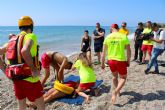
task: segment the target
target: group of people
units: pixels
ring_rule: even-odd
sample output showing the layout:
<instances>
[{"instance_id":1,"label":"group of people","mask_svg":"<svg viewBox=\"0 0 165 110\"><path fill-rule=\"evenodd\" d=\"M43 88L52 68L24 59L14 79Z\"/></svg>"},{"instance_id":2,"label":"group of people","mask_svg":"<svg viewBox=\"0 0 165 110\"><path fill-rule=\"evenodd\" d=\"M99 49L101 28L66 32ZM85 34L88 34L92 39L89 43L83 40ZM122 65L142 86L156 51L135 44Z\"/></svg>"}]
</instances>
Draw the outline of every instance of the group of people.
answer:
<instances>
[{"instance_id":1,"label":"group of people","mask_svg":"<svg viewBox=\"0 0 165 110\"><path fill-rule=\"evenodd\" d=\"M109 33L105 39L105 30L101 27L99 23L96 23L96 28L93 33L92 37L90 37L86 29L82 38L81 47L81 53L77 56L77 60L74 62L70 62L66 56L58 52L49 51L42 54L41 57L41 64L44 71L44 77L40 79L39 77L41 68L38 56L39 47L37 43L37 38L33 31L34 24L32 19L28 16L24 16L19 19L18 24L20 30L20 34L10 37L9 42L0 48L0 55L6 55L7 63L1 59L0 62L0 66L1 70L5 73L7 77L13 81L15 95L18 100L19 108L20 110L24 110L28 106L32 107L36 107L40 110L45 110L45 103L57 98L63 97L67 95L71 95L75 96L77 94L85 98L85 102L89 103L90 99L89 95L87 95L85 91L93 92L97 95L98 90L92 88L95 84L96 80L96 76L93 68L93 64L91 54L91 46L92 38L94 41L94 50L98 58L97 64L101 64L101 68L104 69L105 67L105 63L107 63L112 73L112 85L113 85L111 101L113 104L116 102L116 98L120 95L120 91L123 87L126 81L127 75L127 67L130 67L131 53L130 42L127 36L129 33L128 29L126 29L126 22L123 22L120 29L117 24L112 24L110 27L110 35ZM144 63L147 50L151 58L145 71L145 73L148 73L153 64L155 67L155 72L159 72L157 64L157 57L163 52L164 48L164 32L160 30L157 24L155 22L152 27L150 22L147 22L147 26L143 31L143 24L141 23L138 24L138 28L135 33L135 53L134 62L138 57L138 50L140 50L139 59L140 63ZM64 83L64 70L68 68L68 72L74 71L76 69L79 71L80 81L76 82L70 81ZM49 67L53 67L54 71L56 74L54 87L50 89L47 93L43 94L43 88L46 82L49 77L51 72ZM69 94L60 89L56 86L56 81L61 84L66 88L72 88L74 90ZM149 39L146 36L152 31L154 31L153 36L155 37L150 37L153 34L149 34ZM152 42L156 42L152 51ZM30 103L26 103L26 98L32 102ZM118 75L121 78L118 81ZM105 57L108 56L108 59Z\"/></svg>"},{"instance_id":2,"label":"group of people","mask_svg":"<svg viewBox=\"0 0 165 110\"><path fill-rule=\"evenodd\" d=\"M135 32L134 36L135 48L135 52L133 61L137 61L139 62L140 65L145 64L146 64L146 56L148 51L148 62L146 70L144 71L146 75L147 74L150 73L150 70L153 65L155 67L155 71L154 69L153 73L158 74L159 74L158 64L157 60L158 56L162 54L164 52L165 48L165 34L164 32L157 23L151 23L151 21L147 21L146 24L145 29L142 22L140 22L138 23L138 27ZM139 60L138 60L138 56L139 56Z\"/></svg>"}]
</instances>

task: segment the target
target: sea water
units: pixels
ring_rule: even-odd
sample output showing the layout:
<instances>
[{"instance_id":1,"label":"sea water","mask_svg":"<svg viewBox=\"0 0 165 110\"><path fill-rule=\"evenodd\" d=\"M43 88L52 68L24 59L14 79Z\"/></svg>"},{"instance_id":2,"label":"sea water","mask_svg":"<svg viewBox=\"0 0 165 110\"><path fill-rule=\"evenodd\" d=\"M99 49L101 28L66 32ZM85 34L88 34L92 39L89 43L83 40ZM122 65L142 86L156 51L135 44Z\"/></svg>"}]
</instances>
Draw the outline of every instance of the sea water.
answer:
<instances>
[{"instance_id":1,"label":"sea water","mask_svg":"<svg viewBox=\"0 0 165 110\"><path fill-rule=\"evenodd\" d=\"M95 26L36 26L34 29L34 33L36 34L38 39L38 43L40 46L40 56L43 52L48 51L53 51L60 52L66 55L70 55L76 52L80 52L80 47L81 39L84 33L84 30L88 30L89 31L89 35L92 36L93 31L95 28ZM8 36L10 33L17 34L19 33L19 31L18 27L14 26L0 26L0 46L1 46L8 41ZM132 39L132 34L135 30L135 28L128 28L130 32L129 39ZM109 34L109 26L105 26L101 27L104 28L106 32L106 35ZM92 43L92 47L93 49L93 45Z\"/></svg>"}]
</instances>

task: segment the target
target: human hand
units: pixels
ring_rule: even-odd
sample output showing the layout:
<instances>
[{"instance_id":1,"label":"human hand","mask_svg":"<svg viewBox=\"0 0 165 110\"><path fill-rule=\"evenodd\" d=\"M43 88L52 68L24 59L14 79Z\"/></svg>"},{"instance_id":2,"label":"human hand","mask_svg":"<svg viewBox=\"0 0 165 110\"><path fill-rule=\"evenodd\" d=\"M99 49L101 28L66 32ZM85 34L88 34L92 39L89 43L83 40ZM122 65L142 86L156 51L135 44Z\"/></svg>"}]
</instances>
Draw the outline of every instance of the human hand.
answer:
<instances>
[{"instance_id":1,"label":"human hand","mask_svg":"<svg viewBox=\"0 0 165 110\"><path fill-rule=\"evenodd\" d=\"M40 71L36 69L32 70L32 76L35 77L36 77L40 75Z\"/></svg>"}]
</instances>

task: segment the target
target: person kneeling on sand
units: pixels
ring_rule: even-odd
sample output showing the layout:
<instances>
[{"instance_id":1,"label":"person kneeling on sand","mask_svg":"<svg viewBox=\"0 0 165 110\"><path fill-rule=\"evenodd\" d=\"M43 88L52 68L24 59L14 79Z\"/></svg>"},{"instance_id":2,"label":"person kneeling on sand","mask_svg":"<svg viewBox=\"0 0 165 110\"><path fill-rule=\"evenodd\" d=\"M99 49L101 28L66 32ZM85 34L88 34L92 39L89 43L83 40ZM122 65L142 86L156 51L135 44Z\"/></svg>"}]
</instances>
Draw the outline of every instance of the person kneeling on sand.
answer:
<instances>
[{"instance_id":1,"label":"person kneeling on sand","mask_svg":"<svg viewBox=\"0 0 165 110\"><path fill-rule=\"evenodd\" d=\"M108 51L108 62L110 69L112 72L113 77L112 82L113 80L113 84L114 90L113 88L111 101L114 105L115 104L117 96L118 95L120 94L120 91L124 85L126 81L127 75L127 66L131 65L130 64L130 60L131 54L130 44L127 36L118 32L118 28L119 29L117 24L113 24L112 23L111 28L112 33L107 36L104 42L102 57L102 63L101 65L103 70L105 67L105 63L104 65L105 60L105 56L107 51ZM127 59L125 53L125 52L125 48L127 52ZM119 83L118 80L118 73L120 77Z\"/></svg>"},{"instance_id":2,"label":"person kneeling on sand","mask_svg":"<svg viewBox=\"0 0 165 110\"><path fill-rule=\"evenodd\" d=\"M86 91L95 92L95 96L96 95L96 91L98 91L91 88L95 85L96 80L96 76L92 67L92 66L87 57L86 54L82 53L80 53L78 59L73 66L71 70L72 71L76 69L79 71L80 79L80 83L78 87L75 91L75 93L76 93L81 96L85 98L85 102L88 103L89 103L90 99L89 95L85 94L84 92Z\"/></svg>"},{"instance_id":3,"label":"person kneeling on sand","mask_svg":"<svg viewBox=\"0 0 165 110\"><path fill-rule=\"evenodd\" d=\"M44 68L45 72L45 76L42 80L41 82L43 86L48 78L49 78L50 74L50 67L51 65L54 69L54 72L56 69L56 76L58 81L63 82L64 77L63 73L65 68L66 69L71 69L72 65L72 62L69 62L67 58L67 57L60 53L56 52L48 51L50 52L47 52L42 54L41 59L42 67Z\"/></svg>"},{"instance_id":4,"label":"person kneeling on sand","mask_svg":"<svg viewBox=\"0 0 165 110\"><path fill-rule=\"evenodd\" d=\"M52 88L47 92L43 95L44 99L44 103L47 103L53 100L64 97L70 95L65 93L61 91L60 91L55 88L55 84L53 88ZM63 84L69 87L71 87L75 89L78 87L79 82L67 81L69 82L66 82ZM28 102L27 105L29 107L35 108L36 106L36 104L32 102ZM73 95L74 91L73 92L71 95Z\"/></svg>"}]
</instances>

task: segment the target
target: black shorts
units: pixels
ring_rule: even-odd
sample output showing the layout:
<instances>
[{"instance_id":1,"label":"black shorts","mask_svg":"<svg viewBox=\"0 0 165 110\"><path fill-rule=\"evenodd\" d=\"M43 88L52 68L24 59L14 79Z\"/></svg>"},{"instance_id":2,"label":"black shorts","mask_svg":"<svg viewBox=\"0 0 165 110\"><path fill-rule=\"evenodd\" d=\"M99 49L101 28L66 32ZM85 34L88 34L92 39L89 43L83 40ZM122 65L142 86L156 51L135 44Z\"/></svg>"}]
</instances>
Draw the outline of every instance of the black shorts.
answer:
<instances>
[{"instance_id":1,"label":"black shorts","mask_svg":"<svg viewBox=\"0 0 165 110\"><path fill-rule=\"evenodd\" d=\"M103 46L103 44L94 44L94 48L95 52L102 52Z\"/></svg>"}]
</instances>

